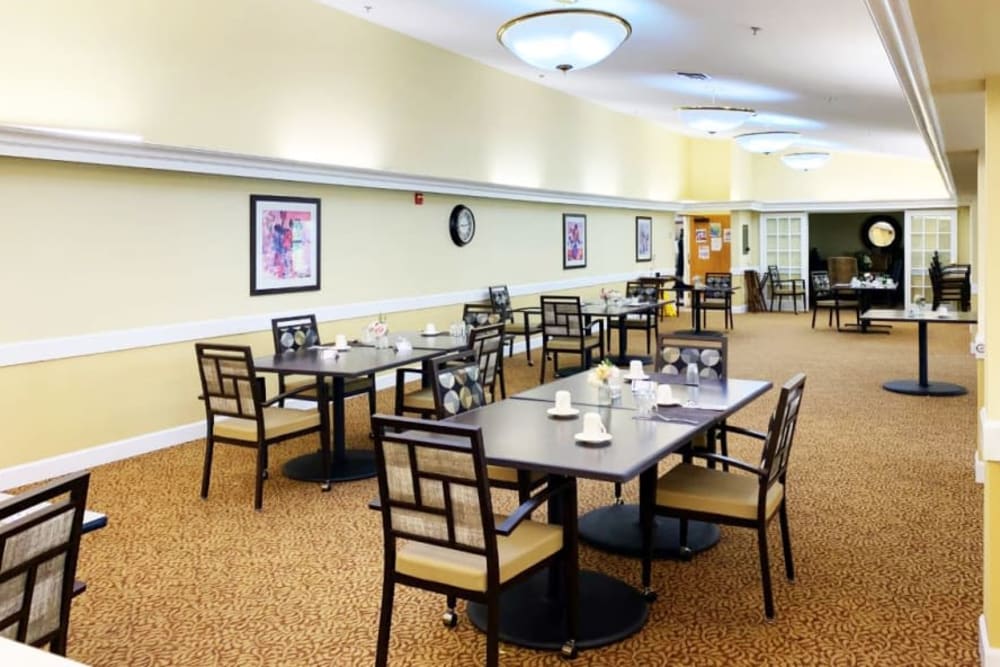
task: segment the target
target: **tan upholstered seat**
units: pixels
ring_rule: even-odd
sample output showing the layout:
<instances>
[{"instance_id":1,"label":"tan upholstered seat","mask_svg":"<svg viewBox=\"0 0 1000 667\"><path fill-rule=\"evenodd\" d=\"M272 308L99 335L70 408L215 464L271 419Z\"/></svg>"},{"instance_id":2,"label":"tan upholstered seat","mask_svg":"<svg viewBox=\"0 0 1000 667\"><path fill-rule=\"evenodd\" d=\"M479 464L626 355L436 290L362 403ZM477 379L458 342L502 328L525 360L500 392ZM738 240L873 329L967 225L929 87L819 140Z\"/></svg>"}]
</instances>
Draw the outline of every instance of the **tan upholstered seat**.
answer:
<instances>
[{"instance_id":1,"label":"tan upholstered seat","mask_svg":"<svg viewBox=\"0 0 1000 667\"><path fill-rule=\"evenodd\" d=\"M724 472L720 470L682 463L661 477L657 485L656 504L690 511L703 512L753 520L757 513L759 480L755 477ZM770 518L777 509L783 496L783 485L777 482L768 490L764 517Z\"/></svg>"},{"instance_id":2,"label":"tan upholstered seat","mask_svg":"<svg viewBox=\"0 0 1000 667\"><path fill-rule=\"evenodd\" d=\"M301 410L288 408L268 407L263 409L263 416L265 427L265 438L277 438L287 434L305 429L318 428L320 424L320 413L316 410ZM215 421L213 433L216 437L222 437L257 442L257 420L237 418Z\"/></svg>"},{"instance_id":3,"label":"tan upholstered seat","mask_svg":"<svg viewBox=\"0 0 1000 667\"><path fill-rule=\"evenodd\" d=\"M604 344L605 322L602 318L593 323L585 323L579 296L541 295L543 351L540 373L540 382L545 382L545 371L547 359L551 357L555 375L559 374L559 355L572 354L578 356L582 367L590 364L596 351L599 359L604 357L605 348Z\"/></svg>"},{"instance_id":4,"label":"tan upholstered seat","mask_svg":"<svg viewBox=\"0 0 1000 667\"><path fill-rule=\"evenodd\" d=\"M545 345L546 349L554 351L570 351L568 352L578 351L580 347L580 338L567 338L553 337L547 341ZM582 338L584 347L595 347L600 345L600 337L595 335L589 335Z\"/></svg>"},{"instance_id":5,"label":"tan upholstered seat","mask_svg":"<svg viewBox=\"0 0 1000 667\"><path fill-rule=\"evenodd\" d=\"M397 552L396 568L399 573L472 591L486 592L487 572L485 556L418 542L410 542L401 546ZM525 520L508 536L497 536L500 583L506 582L534 564L558 552L562 547L562 526L554 525ZM495 516L495 524L501 524L506 517Z\"/></svg>"},{"instance_id":6,"label":"tan upholstered seat","mask_svg":"<svg viewBox=\"0 0 1000 667\"><path fill-rule=\"evenodd\" d=\"M389 662L389 642L396 585L403 585L445 594L448 608L444 616L445 625L452 628L458 621L456 610L458 597L484 605L486 612L486 667L498 667L500 603L502 591L547 567L563 574L559 603L565 606L567 639L560 652L566 657L574 657L579 612L578 569L576 542L576 482L560 479L526 500L507 518L492 513L491 482L488 478L482 431L479 427L451 422L376 415L373 419L375 431L375 456L384 541L382 599L375 666L386 667ZM434 369L435 385L447 386L448 409L470 409L463 399L452 404L453 393L481 399L475 354L468 351L444 356ZM551 523L533 522L529 517L557 494L565 495L562 503L548 506Z\"/></svg>"}]
</instances>

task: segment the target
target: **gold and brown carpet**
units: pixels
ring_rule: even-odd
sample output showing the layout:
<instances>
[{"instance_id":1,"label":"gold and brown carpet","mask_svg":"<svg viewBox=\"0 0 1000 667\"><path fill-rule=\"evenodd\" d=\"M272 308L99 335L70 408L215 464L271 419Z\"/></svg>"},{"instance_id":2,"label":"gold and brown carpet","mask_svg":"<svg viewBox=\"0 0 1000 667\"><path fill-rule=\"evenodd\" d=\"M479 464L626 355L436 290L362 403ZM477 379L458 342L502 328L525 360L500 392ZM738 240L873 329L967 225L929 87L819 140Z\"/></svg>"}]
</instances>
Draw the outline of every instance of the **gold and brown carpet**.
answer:
<instances>
[{"instance_id":1,"label":"gold and brown carpet","mask_svg":"<svg viewBox=\"0 0 1000 667\"><path fill-rule=\"evenodd\" d=\"M974 395L938 399L895 395L880 389L884 379L916 377L916 327L896 326L890 335L859 336L810 327L808 315L756 314L739 316L730 338L730 376L769 379L778 385L799 370L809 377L789 472L789 509L797 582L784 579L776 521L770 533L777 619L764 622L754 532L724 527L720 544L690 562L656 561L653 574L659 597L642 632L614 646L582 652L575 665L978 665L977 619L981 611L981 489L972 479L977 406ZM84 537L79 573L89 590L73 604L69 657L97 666L320 665L372 665L374 657L381 576L380 516L365 506L377 493L374 479L340 484L323 494L316 485L290 481L279 473L283 461L316 448L316 439L305 439L274 448L262 514L252 511L252 462L249 450L219 446L209 500L198 497L204 443L196 442L94 469L89 505L110 515L109 527ZM441 626L442 596L400 588L397 594L390 657L391 665L464 666L483 664L484 638L464 619L454 631ZM975 363L968 353L969 329L952 325L930 327L931 377L976 387ZM582 565L639 584L639 562L581 547ZM504 665L556 665L557 655L503 646ZM734 422L762 429L777 397L774 389L743 412ZM509 392L537 383L537 367L528 368L522 354L507 364ZM368 447L364 399L349 401L349 440ZM579 500L583 511L610 502L611 484L582 482ZM732 453L752 459L754 446L733 443ZM391 395L381 392L380 410L391 412ZM680 327L679 320L666 320L666 329ZM635 483L626 492L635 499Z\"/></svg>"}]
</instances>

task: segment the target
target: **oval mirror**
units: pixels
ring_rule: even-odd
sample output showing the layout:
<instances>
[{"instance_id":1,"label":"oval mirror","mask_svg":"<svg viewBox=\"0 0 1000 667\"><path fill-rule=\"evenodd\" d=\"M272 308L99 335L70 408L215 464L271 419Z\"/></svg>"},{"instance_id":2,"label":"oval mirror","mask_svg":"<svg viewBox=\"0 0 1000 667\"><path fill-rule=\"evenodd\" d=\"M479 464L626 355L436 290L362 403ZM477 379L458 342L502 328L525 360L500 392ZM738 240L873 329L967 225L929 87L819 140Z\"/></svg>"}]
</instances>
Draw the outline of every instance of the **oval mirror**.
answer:
<instances>
[{"instance_id":1,"label":"oval mirror","mask_svg":"<svg viewBox=\"0 0 1000 667\"><path fill-rule=\"evenodd\" d=\"M867 232L868 240L874 247L884 248L892 245L896 237L896 231L892 224L884 220L876 222L869 227Z\"/></svg>"}]
</instances>

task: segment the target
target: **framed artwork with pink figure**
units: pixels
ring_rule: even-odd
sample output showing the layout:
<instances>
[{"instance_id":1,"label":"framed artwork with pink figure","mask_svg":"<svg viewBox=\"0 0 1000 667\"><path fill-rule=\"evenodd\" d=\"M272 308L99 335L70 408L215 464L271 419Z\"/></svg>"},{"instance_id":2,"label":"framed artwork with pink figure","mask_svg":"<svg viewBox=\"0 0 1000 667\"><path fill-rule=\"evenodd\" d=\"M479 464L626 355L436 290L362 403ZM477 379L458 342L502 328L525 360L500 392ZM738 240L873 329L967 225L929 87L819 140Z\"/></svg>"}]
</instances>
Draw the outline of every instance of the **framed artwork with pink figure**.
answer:
<instances>
[{"instance_id":1,"label":"framed artwork with pink figure","mask_svg":"<svg viewBox=\"0 0 1000 667\"><path fill-rule=\"evenodd\" d=\"M587 259L586 216L581 214L563 214L563 269L586 267Z\"/></svg>"},{"instance_id":2,"label":"framed artwork with pink figure","mask_svg":"<svg viewBox=\"0 0 1000 667\"><path fill-rule=\"evenodd\" d=\"M250 263L250 295L259 295L314 290L320 290L320 200L315 198L258 195L250 195L251 244Z\"/></svg>"}]
</instances>

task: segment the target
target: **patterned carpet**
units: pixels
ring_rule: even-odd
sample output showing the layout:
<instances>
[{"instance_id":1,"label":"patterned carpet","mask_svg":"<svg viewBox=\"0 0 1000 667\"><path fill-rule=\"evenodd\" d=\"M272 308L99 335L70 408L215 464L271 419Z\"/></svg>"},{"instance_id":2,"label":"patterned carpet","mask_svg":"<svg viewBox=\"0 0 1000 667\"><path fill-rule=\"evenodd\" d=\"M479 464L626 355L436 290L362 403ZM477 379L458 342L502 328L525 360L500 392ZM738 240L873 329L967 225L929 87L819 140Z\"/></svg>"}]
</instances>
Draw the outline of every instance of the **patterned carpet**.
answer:
<instances>
[{"instance_id":1,"label":"patterned carpet","mask_svg":"<svg viewBox=\"0 0 1000 667\"><path fill-rule=\"evenodd\" d=\"M731 377L768 378L778 385L801 369L808 378L789 476L789 509L797 582L784 580L776 521L770 533L777 619L764 622L754 532L724 527L721 543L687 563L657 560L652 573L659 598L643 631L614 646L582 652L575 665L978 665L976 622L981 610L981 487L974 483L975 396L933 399L892 394L880 389L883 380L916 376L916 326L896 326L890 336L859 336L809 328L809 316L785 314L737 315L729 351ZM110 527L84 537L79 573L89 588L73 607L69 656L94 666L319 665L369 665L373 663L381 576L380 516L365 506L377 494L374 480L344 483L323 494L316 485L290 481L278 472L283 461L316 447L316 439L303 439L274 449L262 514L252 511L252 462L249 450L219 446L209 500L198 498L203 443L195 442L95 469L89 505L110 515ZM390 658L391 665L464 666L483 664L484 638L464 618L453 632L441 626L442 597L401 587L397 593ZM967 327L930 326L931 378L976 386L975 363L968 353ZM639 562L581 547L582 565L639 585ZM762 429L778 395L774 389L745 410L734 422ZM503 645L504 665L556 665L555 655ZM368 446L364 398L348 403L350 439ZM611 484L582 482L579 501L584 511L610 502ZM537 368L528 368L522 355L508 363L508 388L525 388L537 382ZM752 458L752 445L732 443L732 453ZM391 395L381 392L380 410L391 411ZM634 333L632 350L639 351L642 336ZM634 500L638 485L631 483L625 493Z\"/></svg>"}]
</instances>

